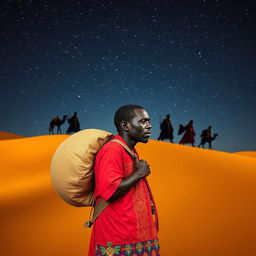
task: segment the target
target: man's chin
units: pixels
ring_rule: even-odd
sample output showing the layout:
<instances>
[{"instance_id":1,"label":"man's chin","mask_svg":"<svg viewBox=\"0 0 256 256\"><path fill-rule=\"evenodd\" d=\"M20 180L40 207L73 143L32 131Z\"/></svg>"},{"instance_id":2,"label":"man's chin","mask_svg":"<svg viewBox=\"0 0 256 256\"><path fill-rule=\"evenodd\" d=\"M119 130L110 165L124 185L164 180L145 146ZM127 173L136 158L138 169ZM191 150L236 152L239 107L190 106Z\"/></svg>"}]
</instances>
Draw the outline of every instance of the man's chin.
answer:
<instances>
[{"instance_id":1,"label":"man's chin","mask_svg":"<svg viewBox=\"0 0 256 256\"><path fill-rule=\"evenodd\" d=\"M149 139L149 137L145 138L142 138L141 142L144 143L148 143Z\"/></svg>"}]
</instances>

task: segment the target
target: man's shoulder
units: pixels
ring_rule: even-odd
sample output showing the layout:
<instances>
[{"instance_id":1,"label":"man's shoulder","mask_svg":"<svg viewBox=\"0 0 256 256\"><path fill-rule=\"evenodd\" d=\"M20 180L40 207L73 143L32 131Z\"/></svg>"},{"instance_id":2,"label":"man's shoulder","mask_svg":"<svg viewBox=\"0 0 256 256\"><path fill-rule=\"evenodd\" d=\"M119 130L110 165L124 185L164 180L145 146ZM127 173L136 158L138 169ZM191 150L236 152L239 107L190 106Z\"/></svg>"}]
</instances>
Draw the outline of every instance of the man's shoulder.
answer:
<instances>
[{"instance_id":1,"label":"man's shoulder","mask_svg":"<svg viewBox=\"0 0 256 256\"><path fill-rule=\"evenodd\" d=\"M113 141L110 141L108 142L102 146L98 153L98 155L109 153L110 153L110 154L114 152L114 153L118 153L122 154L124 151L123 147L119 144Z\"/></svg>"}]
</instances>

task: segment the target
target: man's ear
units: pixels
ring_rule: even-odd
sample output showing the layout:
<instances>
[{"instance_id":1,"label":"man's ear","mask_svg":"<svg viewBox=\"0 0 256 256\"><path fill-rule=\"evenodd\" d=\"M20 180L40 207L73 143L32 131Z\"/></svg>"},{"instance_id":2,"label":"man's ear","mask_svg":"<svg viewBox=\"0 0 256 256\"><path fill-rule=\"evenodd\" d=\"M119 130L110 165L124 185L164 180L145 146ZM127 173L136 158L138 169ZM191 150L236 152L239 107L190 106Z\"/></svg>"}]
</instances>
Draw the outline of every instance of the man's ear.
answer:
<instances>
[{"instance_id":1,"label":"man's ear","mask_svg":"<svg viewBox=\"0 0 256 256\"><path fill-rule=\"evenodd\" d=\"M120 127L126 132L130 131L129 130L128 126L128 122L126 121L121 121L120 123Z\"/></svg>"}]
</instances>

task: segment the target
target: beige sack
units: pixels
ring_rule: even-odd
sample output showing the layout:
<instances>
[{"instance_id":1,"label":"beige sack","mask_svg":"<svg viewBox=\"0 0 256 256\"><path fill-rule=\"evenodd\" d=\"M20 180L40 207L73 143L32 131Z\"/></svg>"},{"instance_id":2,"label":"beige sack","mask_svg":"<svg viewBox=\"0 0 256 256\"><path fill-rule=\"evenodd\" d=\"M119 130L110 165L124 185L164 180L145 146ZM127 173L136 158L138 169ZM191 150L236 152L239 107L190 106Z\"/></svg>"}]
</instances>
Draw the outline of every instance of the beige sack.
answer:
<instances>
[{"instance_id":1,"label":"beige sack","mask_svg":"<svg viewBox=\"0 0 256 256\"><path fill-rule=\"evenodd\" d=\"M51 177L53 186L60 197L68 203L74 206L91 206L93 203L93 192L94 184L93 169L95 157L98 152L103 145L114 137L113 134L102 130L94 129L86 129L72 135L61 143L54 154L51 164Z\"/></svg>"}]
</instances>

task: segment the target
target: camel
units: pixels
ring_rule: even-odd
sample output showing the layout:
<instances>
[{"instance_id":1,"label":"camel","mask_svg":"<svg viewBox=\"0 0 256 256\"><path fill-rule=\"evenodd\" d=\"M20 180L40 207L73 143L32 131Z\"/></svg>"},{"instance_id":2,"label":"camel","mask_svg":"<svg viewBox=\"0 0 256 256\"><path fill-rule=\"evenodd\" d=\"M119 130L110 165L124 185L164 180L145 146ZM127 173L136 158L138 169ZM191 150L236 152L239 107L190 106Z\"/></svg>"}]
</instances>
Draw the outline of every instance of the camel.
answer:
<instances>
[{"instance_id":1,"label":"camel","mask_svg":"<svg viewBox=\"0 0 256 256\"><path fill-rule=\"evenodd\" d=\"M49 134L54 134L54 127L57 126L57 134L60 133L61 135L61 131L60 126L64 123L65 123L67 116L68 115L64 115L62 121L58 116L53 118L51 121L49 125Z\"/></svg>"},{"instance_id":2,"label":"camel","mask_svg":"<svg viewBox=\"0 0 256 256\"><path fill-rule=\"evenodd\" d=\"M209 136L211 137L201 137L201 141L199 145L198 146L199 148L202 144L203 149L205 144L207 142L209 146L209 147L207 148L212 149L212 147L211 142L216 139L216 138L218 135L216 132L213 137Z\"/></svg>"}]
</instances>

